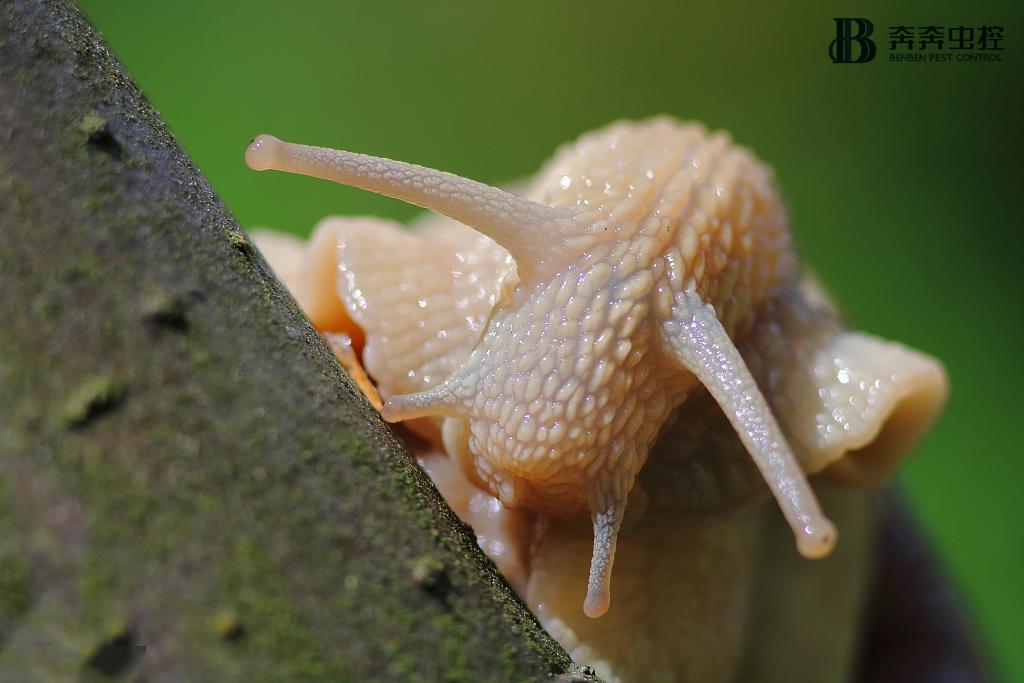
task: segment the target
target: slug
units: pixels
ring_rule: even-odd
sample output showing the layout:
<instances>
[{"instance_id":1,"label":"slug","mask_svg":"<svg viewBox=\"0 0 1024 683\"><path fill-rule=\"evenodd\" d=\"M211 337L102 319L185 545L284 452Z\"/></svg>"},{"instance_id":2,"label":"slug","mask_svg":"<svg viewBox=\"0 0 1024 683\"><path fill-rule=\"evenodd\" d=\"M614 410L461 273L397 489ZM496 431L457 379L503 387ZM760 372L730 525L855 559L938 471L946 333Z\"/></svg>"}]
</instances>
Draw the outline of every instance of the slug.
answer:
<instances>
[{"instance_id":1,"label":"slug","mask_svg":"<svg viewBox=\"0 0 1024 683\"><path fill-rule=\"evenodd\" d=\"M849 484L879 484L930 425L944 402L948 384L941 363L901 345L845 330L828 298L800 266L792 247L786 214L769 169L722 133L662 117L610 125L561 148L520 194L408 163L259 137L246 150L246 162L255 170L276 169L322 178L392 196L441 214L421 220L411 231L390 220L334 217L319 224L308 247L296 240L260 233L257 242L319 330L335 335L332 346L360 384L390 422L401 422L438 444L461 469L465 485L490 496L512 514L530 513L562 530L587 517L592 536L582 612L595 619L610 610L612 569L630 495L643 497L634 519L657 518L659 525L692 524L693 516L731 507L730 492L744 502L771 492L804 558L828 556L838 537L806 479L813 472ZM552 543L537 543L533 558L542 560ZM518 518L514 534L527 535L528 522ZM688 529L711 548L715 538Z\"/></svg>"}]
</instances>

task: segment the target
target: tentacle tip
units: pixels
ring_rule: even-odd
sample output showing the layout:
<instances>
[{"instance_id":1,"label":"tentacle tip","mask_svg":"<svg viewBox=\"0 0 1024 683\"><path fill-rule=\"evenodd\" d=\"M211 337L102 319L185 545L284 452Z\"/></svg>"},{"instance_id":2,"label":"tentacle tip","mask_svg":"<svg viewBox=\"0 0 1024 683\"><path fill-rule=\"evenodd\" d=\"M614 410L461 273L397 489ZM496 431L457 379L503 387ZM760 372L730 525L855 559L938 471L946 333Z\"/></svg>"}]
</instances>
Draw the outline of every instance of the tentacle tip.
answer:
<instances>
[{"instance_id":1,"label":"tentacle tip","mask_svg":"<svg viewBox=\"0 0 1024 683\"><path fill-rule=\"evenodd\" d=\"M606 590L597 592L591 590L584 601L583 610L586 616L590 618L595 619L602 617L608 610L610 606L610 593Z\"/></svg>"},{"instance_id":2,"label":"tentacle tip","mask_svg":"<svg viewBox=\"0 0 1024 683\"><path fill-rule=\"evenodd\" d=\"M834 548L838 534L836 528L829 520L823 518L814 523L810 523L804 526L797 535L796 543L799 554L808 559L820 559L828 556Z\"/></svg>"},{"instance_id":3,"label":"tentacle tip","mask_svg":"<svg viewBox=\"0 0 1024 683\"><path fill-rule=\"evenodd\" d=\"M385 421L391 423L396 423L404 420L404 411L399 402L393 398L385 400L379 409L380 414Z\"/></svg>"},{"instance_id":4,"label":"tentacle tip","mask_svg":"<svg viewBox=\"0 0 1024 683\"><path fill-rule=\"evenodd\" d=\"M280 147L283 143L278 138L263 133L252 140L245 152L245 160L250 169L260 171L274 168Z\"/></svg>"}]
</instances>

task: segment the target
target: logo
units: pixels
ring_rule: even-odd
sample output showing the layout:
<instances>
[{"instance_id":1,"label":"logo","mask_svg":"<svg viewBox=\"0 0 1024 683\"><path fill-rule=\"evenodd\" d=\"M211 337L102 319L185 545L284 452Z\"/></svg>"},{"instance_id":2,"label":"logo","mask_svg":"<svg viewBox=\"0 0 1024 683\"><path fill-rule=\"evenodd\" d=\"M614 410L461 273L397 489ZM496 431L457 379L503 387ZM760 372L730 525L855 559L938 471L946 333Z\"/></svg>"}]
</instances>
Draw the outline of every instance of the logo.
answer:
<instances>
[{"instance_id":1,"label":"logo","mask_svg":"<svg viewBox=\"0 0 1024 683\"><path fill-rule=\"evenodd\" d=\"M887 61L894 63L966 63L1003 62L1005 33L1004 26L990 23L978 26L956 25L943 26L932 24L917 26L898 25L888 27ZM861 64L871 62L877 55L878 47L872 37L875 25L867 18L835 18L835 39L829 44L828 54L834 64Z\"/></svg>"},{"instance_id":2,"label":"logo","mask_svg":"<svg viewBox=\"0 0 1024 683\"><path fill-rule=\"evenodd\" d=\"M876 56L876 44L870 37L873 33L874 28L872 22L864 18L834 18L836 26L836 37L829 46L829 55L833 63L868 63ZM853 45L857 45L856 56Z\"/></svg>"}]
</instances>

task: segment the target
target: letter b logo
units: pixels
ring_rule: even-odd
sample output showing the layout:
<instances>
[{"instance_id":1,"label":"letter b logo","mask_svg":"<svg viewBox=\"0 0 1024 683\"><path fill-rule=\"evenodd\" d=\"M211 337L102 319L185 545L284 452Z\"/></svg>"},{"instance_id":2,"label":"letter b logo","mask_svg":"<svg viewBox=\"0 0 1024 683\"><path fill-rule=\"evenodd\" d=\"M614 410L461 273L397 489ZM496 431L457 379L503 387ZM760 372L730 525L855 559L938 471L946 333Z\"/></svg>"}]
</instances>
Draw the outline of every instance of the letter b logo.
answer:
<instances>
[{"instance_id":1,"label":"letter b logo","mask_svg":"<svg viewBox=\"0 0 1024 683\"><path fill-rule=\"evenodd\" d=\"M833 63L868 63L876 56L876 45L870 38L873 32L873 23L865 18L834 18L836 26L836 37L829 46L829 55ZM854 59L853 43L857 43L859 49Z\"/></svg>"}]
</instances>

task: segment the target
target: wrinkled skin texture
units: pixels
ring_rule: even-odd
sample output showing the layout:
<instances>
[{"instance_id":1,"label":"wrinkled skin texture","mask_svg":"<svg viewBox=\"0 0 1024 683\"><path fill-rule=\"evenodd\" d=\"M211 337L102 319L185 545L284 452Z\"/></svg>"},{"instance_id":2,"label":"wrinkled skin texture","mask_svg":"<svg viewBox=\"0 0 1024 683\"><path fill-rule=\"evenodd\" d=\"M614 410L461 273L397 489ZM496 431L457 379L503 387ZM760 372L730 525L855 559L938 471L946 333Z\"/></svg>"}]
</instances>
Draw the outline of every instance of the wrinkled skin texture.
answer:
<instances>
[{"instance_id":1,"label":"wrinkled skin texture","mask_svg":"<svg viewBox=\"0 0 1024 683\"><path fill-rule=\"evenodd\" d=\"M946 392L945 375L936 361L904 347L844 330L827 298L808 280L801 281L782 207L767 170L746 151L696 126L660 119L638 124L616 124L562 149L525 190L526 200L452 176L383 160L259 139L249 151L249 164L319 175L408 199L464 220L494 238L485 237L449 218L427 218L411 233L388 221L332 218L317 228L309 263L337 262L335 300L354 336L366 335L363 362L384 396L389 419L424 418L407 423L461 463L464 481L447 475L439 485L451 500L468 500L467 485L503 506L524 508L541 516L539 525L509 524L512 534L497 546L530 550L494 559L507 566L541 620L572 653L597 662L610 679L637 680L630 652L664 650L664 680L728 681L742 644L755 532L768 513L758 502L771 490L808 556L819 555L834 539L801 472L821 471L848 483L878 483L936 416ZM714 666L701 666L696 651L672 643L679 614L715 633ZM619 526L629 553L613 584L628 603L593 625L566 605L584 596L590 617L605 611ZM582 583L588 551L580 510L591 513L595 529L589 583ZM822 568L823 586L844 591L859 574ZM857 566L864 547L857 523L842 564ZM277 269L284 279L296 278L294 243L291 261ZM452 505L472 524L474 512L462 503ZM308 277L299 299L324 300L309 290ZM545 232L549 229L543 249L527 240ZM621 633L644 633L624 648ZM511 228L495 216L515 217Z\"/></svg>"},{"instance_id":2,"label":"wrinkled skin texture","mask_svg":"<svg viewBox=\"0 0 1024 683\"><path fill-rule=\"evenodd\" d=\"M624 125L582 138L576 145L560 152L526 195L549 206L568 206L582 213L578 223L591 242L581 256L543 281L521 281L508 305L497 311L468 361L449 380L455 395L468 406L470 452L480 460L475 469L486 485L504 499L550 515L571 513L588 506L596 513L607 505L603 498L622 499L631 488L660 426L698 382L664 347L657 322L671 317L674 291L685 285L695 286L702 299L716 306L727 329L735 324L737 313L795 275L795 262L789 254L783 211L764 171L744 150L730 146L724 135L707 136L702 129L661 120L639 127Z\"/></svg>"}]
</instances>

